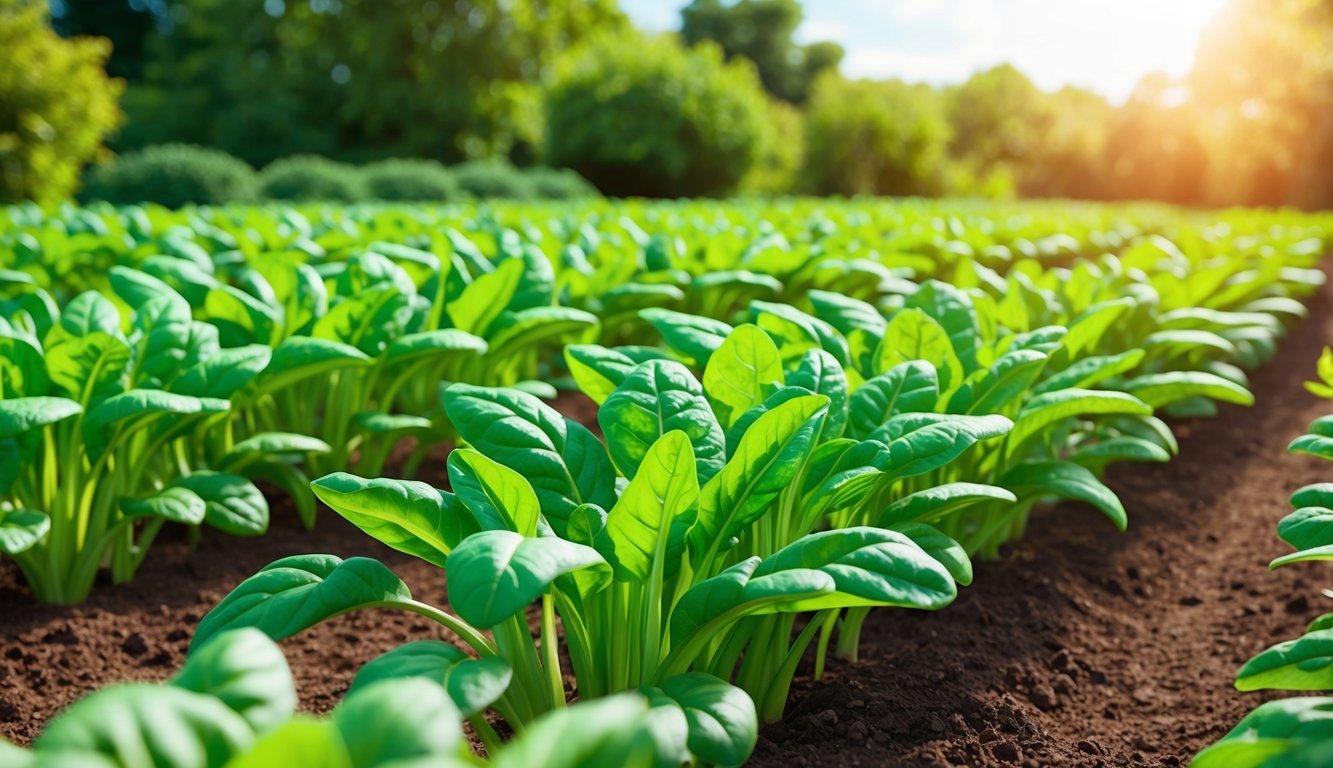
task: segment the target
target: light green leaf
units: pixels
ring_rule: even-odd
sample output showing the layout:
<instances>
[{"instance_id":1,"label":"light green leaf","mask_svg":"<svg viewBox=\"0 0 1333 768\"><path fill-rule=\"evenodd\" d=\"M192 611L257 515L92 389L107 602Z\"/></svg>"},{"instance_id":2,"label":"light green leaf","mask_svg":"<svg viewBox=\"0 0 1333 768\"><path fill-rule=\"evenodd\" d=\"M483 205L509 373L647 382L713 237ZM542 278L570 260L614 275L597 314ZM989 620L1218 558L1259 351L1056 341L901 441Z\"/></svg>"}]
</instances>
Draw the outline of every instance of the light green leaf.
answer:
<instances>
[{"instance_id":1,"label":"light green leaf","mask_svg":"<svg viewBox=\"0 0 1333 768\"><path fill-rule=\"evenodd\" d=\"M474 450L457 448L448 456L447 469L451 486L459 501L466 506L483 530L509 530L526 537L536 536L540 509L536 495L527 479L520 473L501 464Z\"/></svg>"},{"instance_id":2,"label":"light green leaf","mask_svg":"<svg viewBox=\"0 0 1333 768\"><path fill-rule=\"evenodd\" d=\"M601 442L587 428L563 416L531 395L511 390L455 384L444 389L442 395L445 410L464 441L489 457L522 474L528 479L536 493L543 515L558 535L563 535L568 517L578 505L589 502L608 509L615 503L615 470Z\"/></svg>"},{"instance_id":3,"label":"light green leaf","mask_svg":"<svg viewBox=\"0 0 1333 768\"><path fill-rule=\"evenodd\" d=\"M1029 438L1043 433L1051 425L1064 419L1079 416L1122 414L1148 416L1152 415L1152 407L1131 394L1109 391L1073 389L1065 389L1036 396L1027 402L1014 420L1014 426L1007 440L1007 451L1012 456Z\"/></svg>"},{"instance_id":4,"label":"light green leaf","mask_svg":"<svg viewBox=\"0 0 1333 768\"><path fill-rule=\"evenodd\" d=\"M239 536L252 536L266 533L269 522L269 506L263 494L247 479L233 474L208 471L199 471L194 474L176 479L173 485L192 491L206 502L205 523L228 534Z\"/></svg>"},{"instance_id":5,"label":"light green leaf","mask_svg":"<svg viewBox=\"0 0 1333 768\"><path fill-rule=\"evenodd\" d=\"M244 719L257 734L268 732L292 716L298 703L295 684L283 653L273 641L257 629L245 628L216 636L190 654L180 672L170 683L176 687L215 698Z\"/></svg>"},{"instance_id":6,"label":"light green leaf","mask_svg":"<svg viewBox=\"0 0 1333 768\"><path fill-rule=\"evenodd\" d=\"M929 488L901 497L885 508L880 518L880 524L885 527L891 527L897 524L909 522L927 523L943 519L956 512L973 505L983 503L1012 503L1018 501L1013 493L997 486L964 482L955 482Z\"/></svg>"},{"instance_id":7,"label":"light green leaf","mask_svg":"<svg viewBox=\"0 0 1333 768\"><path fill-rule=\"evenodd\" d=\"M734 455L719 472L702 487L699 499L698 517L688 534L691 550L696 560L742 531L766 512L769 506L792 482L800 466L808 457L827 407L827 398L816 394L791 400L761 415L742 438Z\"/></svg>"},{"instance_id":8,"label":"light green leaf","mask_svg":"<svg viewBox=\"0 0 1333 768\"><path fill-rule=\"evenodd\" d=\"M130 684L108 688L75 703L49 723L42 735L34 742L34 750L40 755L52 754L52 765L60 764L56 756L63 752L93 753L106 757L113 765L149 768L220 768L234 755L250 746L254 740L253 731L246 721L217 698L169 686Z\"/></svg>"},{"instance_id":9,"label":"light green leaf","mask_svg":"<svg viewBox=\"0 0 1333 768\"><path fill-rule=\"evenodd\" d=\"M1158 408L1196 397L1204 397L1214 400L1248 406L1253 404L1255 398L1246 388L1214 374L1201 371L1178 371L1169 373L1148 374L1134 378L1124 383L1125 391L1152 406Z\"/></svg>"},{"instance_id":10,"label":"light green leaf","mask_svg":"<svg viewBox=\"0 0 1333 768\"><path fill-rule=\"evenodd\" d=\"M775 387L782 385L784 378L781 359L778 349L771 338L756 326L745 324L735 328L710 358L704 373L703 384L706 395L724 429L728 428L749 409L763 402Z\"/></svg>"},{"instance_id":11,"label":"light green leaf","mask_svg":"<svg viewBox=\"0 0 1333 768\"><path fill-rule=\"evenodd\" d=\"M352 558L346 561L332 555L298 555L275 561L241 583L200 621L192 643L192 649L201 648L213 637L229 629L253 626L275 640L290 637L322 621L358 608L389 606L408 603L412 600L411 592L386 566L370 558Z\"/></svg>"},{"instance_id":12,"label":"light green leaf","mask_svg":"<svg viewBox=\"0 0 1333 768\"><path fill-rule=\"evenodd\" d=\"M480 713L504 695L512 676L511 663L500 657L474 659L453 645L435 640L418 640L395 648L365 664L356 675L347 694L352 697L361 689L383 680L416 677L427 679L443 686L464 717L471 717Z\"/></svg>"},{"instance_id":13,"label":"light green leaf","mask_svg":"<svg viewBox=\"0 0 1333 768\"><path fill-rule=\"evenodd\" d=\"M0 553L12 556L28 550L42 539L50 529L50 518L43 512L21 509L0 510Z\"/></svg>"},{"instance_id":14,"label":"light green leaf","mask_svg":"<svg viewBox=\"0 0 1333 768\"><path fill-rule=\"evenodd\" d=\"M64 398L43 396L0 400L0 440L19 436L32 430L54 424L83 412L83 408L75 401Z\"/></svg>"},{"instance_id":15,"label":"light green leaf","mask_svg":"<svg viewBox=\"0 0 1333 768\"><path fill-rule=\"evenodd\" d=\"M393 548L442 567L448 555L475 527L460 510L454 509L441 492L423 482L382 478L367 480L348 473L338 472L323 477L311 483L311 488L321 501L373 538Z\"/></svg>"},{"instance_id":16,"label":"light green leaf","mask_svg":"<svg viewBox=\"0 0 1333 768\"><path fill-rule=\"evenodd\" d=\"M699 484L696 475L695 456L687 434L673 430L660 437L649 449L637 473L607 516L607 532L614 545L617 565L641 581L650 577L655 563L659 564L669 574L685 550L685 534L694 518L687 514L698 500Z\"/></svg>"},{"instance_id":17,"label":"light green leaf","mask_svg":"<svg viewBox=\"0 0 1333 768\"><path fill-rule=\"evenodd\" d=\"M459 298L448 305L447 310L455 328L482 338L488 338L496 321L513 300L524 273L524 263L519 259L503 261L494 271L480 276L465 288Z\"/></svg>"},{"instance_id":18,"label":"light green leaf","mask_svg":"<svg viewBox=\"0 0 1333 768\"><path fill-rule=\"evenodd\" d=\"M935 320L921 310L912 308L904 310L895 315L890 322L875 356L874 371L887 371L902 363L914 360L926 361L936 368L941 393L949 393L963 382L964 371L947 331Z\"/></svg>"},{"instance_id":19,"label":"light green leaf","mask_svg":"<svg viewBox=\"0 0 1333 768\"><path fill-rule=\"evenodd\" d=\"M467 538L454 551L446 563L446 577L449 585L451 605L464 620L478 628L488 629L519 613L550 588L557 577L580 569L591 569L604 582L610 582L611 569L595 549L553 537L527 538L510 531L483 531Z\"/></svg>"},{"instance_id":20,"label":"light green leaf","mask_svg":"<svg viewBox=\"0 0 1333 768\"><path fill-rule=\"evenodd\" d=\"M1102 510L1121 532L1127 527L1127 516L1123 506L1115 493L1084 467L1067 461L1025 463L1015 466L1000 477L998 484L1010 489L1021 497L1033 495L1086 502Z\"/></svg>"},{"instance_id":21,"label":"light green leaf","mask_svg":"<svg viewBox=\"0 0 1333 768\"><path fill-rule=\"evenodd\" d=\"M207 510L206 502L192 491L185 488L172 486L165 488L151 496L139 499L122 497L119 502L120 511L127 519L144 518L155 518L187 525L199 525L204 521Z\"/></svg>"},{"instance_id":22,"label":"light green leaf","mask_svg":"<svg viewBox=\"0 0 1333 768\"><path fill-rule=\"evenodd\" d=\"M1238 673L1235 685L1240 691L1275 690L1323 691L1333 690L1333 630L1325 629L1310 632L1297 639L1277 644L1260 653L1244 665Z\"/></svg>"},{"instance_id":23,"label":"light green leaf","mask_svg":"<svg viewBox=\"0 0 1333 768\"><path fill-rule=\"evenodd\" d=\"M699 482L707 482L725 463L726 446L723 433L698 381L683 365L672 361L654 360L637 365L605 401L598 413L598 421L605 436L612 460L627 478L633 479L650 447L663 435L676 429L688 437L697 461Z\"/></svg>"},{"instance_id":24,"label":"light green leaf","mask_svg":"<svg viewBox=\"0 0 1333 768\"><path fill-rule=\"evenodd\" d=\"M454 755L464 742L461 714L440 685L420 678L406 678L382 681L362 688L353 696L348 696L329 716L343 739L354 767L390 765L395 761L426 757Z\"/></svg>"}]
</instances>

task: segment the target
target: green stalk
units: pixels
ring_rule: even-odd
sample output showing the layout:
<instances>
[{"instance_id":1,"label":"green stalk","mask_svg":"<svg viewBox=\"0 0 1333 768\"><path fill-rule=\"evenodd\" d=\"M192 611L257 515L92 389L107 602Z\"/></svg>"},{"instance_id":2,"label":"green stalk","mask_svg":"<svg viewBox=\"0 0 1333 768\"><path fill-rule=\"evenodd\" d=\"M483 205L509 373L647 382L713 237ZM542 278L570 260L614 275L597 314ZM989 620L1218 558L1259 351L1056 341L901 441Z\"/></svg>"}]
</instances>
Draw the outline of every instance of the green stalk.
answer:
<instances>
[{"instance_id":1,"label":"green stalk","mask_svg":"<svg viewBox=\"0 0 1333 768\"><path fill-rule=\"evenodd\" d=\"M836 609L829 612L829 615L821 625L820 635L815 657L814 678L819 681L823 678L828 648L832 633L837 624L841 609Z\"/></svg>"},{"instance_id":2,"label":"green stalk","mask_svg":"<svg viewBox=\"0 0 1333 768\"><path fill-rule=\"evenodd\" d=\"M712 662L708 669L709 673L724 680L730 680L734 669L754 632L758 622L755 618L747 618L737 623L728 634L726 640L716 653L712 654Z\"/></svg>"},{"instance_id":3,"label":"green stalk","mask_svg":"<svg viewBox=\"0 0 1333 768\"><path fill-rule=\"evenodd\" d=\"M764 723L772 723L781 720L796 669L810 643L817 634L822 634L824 626L831 626L839 611L833 610L826 610L815 614L790 648L776 672L772 675L759 705L759 713Z\"/></svg>"},{"instance_id":4,"label":"green stalk","mask_svg":"<svg viewBox=\"0 0 1333 768\"><path fill-rule=\"evenodd\" d=\"M858 661L861 629L870 611L867 607L848 608L842 620L835 652L839 657L854 663Z\"/></svg>"},{"instance_id":5,"label":"green stalk","mask_svg":"<svg viewBox=\"0 0 1333 768\"><path fill-rule=\"evenodd\" d=\"M552 595L548 592L542 596L542 620L541 641L543 660L543 666L550 688L551 701L554 707L558 708L566 706L565 695L559 659L558 638L555 625L554 604Z\"/></svg>"},{"instance_id":6,"label":"green stalk","mask_svg":"<svg viewBox=\"0 0 1333 768\"><path fill-rule=\"evenodd\" d=\"M468 719L486 752L487 757L495 757L502 746L502 741L483 713L479 713Z\"/></svg>"}]
</instances>

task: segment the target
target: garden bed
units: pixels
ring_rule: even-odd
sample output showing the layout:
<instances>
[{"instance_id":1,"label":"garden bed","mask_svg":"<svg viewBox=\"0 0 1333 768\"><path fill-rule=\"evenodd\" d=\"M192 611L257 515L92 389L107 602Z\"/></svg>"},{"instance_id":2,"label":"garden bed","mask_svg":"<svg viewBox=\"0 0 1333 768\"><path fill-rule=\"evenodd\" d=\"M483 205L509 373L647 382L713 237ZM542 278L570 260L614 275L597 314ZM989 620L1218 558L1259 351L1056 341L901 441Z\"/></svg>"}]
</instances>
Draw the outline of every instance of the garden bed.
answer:
<instances>
[{"instance_id":1,"label":"garden bed","mask_svg":"<svg viewBox=\"0 0 1333 768\"><path fill-rule=\"evenodd\" d=\"M1285 444L1325 409L1300 388L1309 366L1333 331L1327 290L1312 306L1312 318L1291 333L1276 359L1253 377L1258 404L1249 410L1224 405L1219 418L1178 426L1182 455L1167 465L1120 467L1108 479L1130 512L1130 532L1119 536L1090 509L1067 505L1039 513L1027 537L1006 549L1001 561L978 564L975 584L939 615L879 610L867 621L860 666L835 663L824 681L799 678L785 721L762 731L754 765L1179 765L1235 722L1257 699L1230 689L1234 669L1256 651L1295 632L1320 611L1311 602L1312 574L1300 565L1270 574L1265 563L1282 548L1271 533L1291 489L1323 478L1312 460L1281 456ZM232 539L208 534L193 554L183 538L163 540L134 584L115 588L100 586L86 605L70 608L35 605L10 562L0 567L0 735L23 744L31 740L55 710L115 681L162 679L180 666L196 622L237 583L276 558L305 551L381 557L427 602L442 603L445 592L439 569L382 547L325 509L315 532L300 530L292 509L276 503L272 531L260 539ZM436 626L413 616L378 611L337 618L284 643L305 708L322 713L335 705L360 664L407 639L442 635ZM443 485L443 462L424 465L421 479Z\"/></svg>"}]
</instances>

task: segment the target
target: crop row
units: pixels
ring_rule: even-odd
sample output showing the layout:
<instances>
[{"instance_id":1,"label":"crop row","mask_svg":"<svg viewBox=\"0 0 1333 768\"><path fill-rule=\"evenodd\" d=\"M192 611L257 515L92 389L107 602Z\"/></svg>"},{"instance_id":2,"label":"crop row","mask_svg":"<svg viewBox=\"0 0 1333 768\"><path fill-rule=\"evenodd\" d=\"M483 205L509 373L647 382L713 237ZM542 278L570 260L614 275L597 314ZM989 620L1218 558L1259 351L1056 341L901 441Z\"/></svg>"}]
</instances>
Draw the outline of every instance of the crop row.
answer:
<instances>
[{"instance_id":1,"label":"crop row","mask_svg":"<svg viewBox=\"0 0 1333 768\"><path fill-rule=\"evenodd\" d=\"M1191 768L1270 768L1322 764L1333 751L1333 699L1326 697L1296 697L1264 703L1244 718L1231 732L1197 756ZM1234 686L1241 691L1276 691L1333 692L1333 612L1314 619L1300 638L1277 644L1255 656L1238 671ZM1289 497L1293 510L1276 525L1279 538L1296 550L1273 560L1270 569L1297 563L1333 560L1333 482L1305 485ZM1333 461L1333 414L1319 418L1310 424L1308 433L1293 440L1288 451ZM1333 350L1326 349L1317 364L1320 381L1307 383L1307 389L1321 397L1333 400Z\"/></svg>"},{"instance_id":2,"label":"crop row","mask_svg":"<svg viewBox=\"0 0 1333 768\"><path fill-rule=\"evenodd\" d=\"M1157 209L1073 208L1061 230L1051 208L793 201L774 205L627 204L489 209L66 210L50 218L12 209L1 308L0 445L17 471L0 478L0 550L14 557L41 599L82 600L101 564L128 579L165 521L255 535L267 526L267 504L251 480L266 479L294 495L308 525L315 521L306 478L324 503L372 537L445 570L450 606L421 604L389 569L373 560L317 554L284 558L246 580L199 624L191 660L251 627L279 639L351 610L394 607L437 621L465 648L427 639L392 650L365 668L380 677L429 677L444 686L489 751L498 744L486 710L527 735L565 709L567 672L581 701L639 690L647 696L657 763L741 763L753 747L758 721L779 719L798 663L812 647L818 676L830 651L855 660L862 621L874 606L941 609L972 579L971 561L1020 536L1033 506L1060 498L1090 503L1123 529L1127 511L1099 478L1111 462L1169 460L1177 445L1159 414L1209 415L1216 401L1250 403L1245 370L1264 362L1323 274L1313 269L1325 246L1319 220L1283 213L1234 212L1207 221ZM410 475L431 443L456 440L446 464L450 490L378 476L405 437L417 446L401 471ZM601 436L542 401L563 374L597 404ZM251 741L280 726L275 717L253 726Z\"/></svg>"}]
</instances>

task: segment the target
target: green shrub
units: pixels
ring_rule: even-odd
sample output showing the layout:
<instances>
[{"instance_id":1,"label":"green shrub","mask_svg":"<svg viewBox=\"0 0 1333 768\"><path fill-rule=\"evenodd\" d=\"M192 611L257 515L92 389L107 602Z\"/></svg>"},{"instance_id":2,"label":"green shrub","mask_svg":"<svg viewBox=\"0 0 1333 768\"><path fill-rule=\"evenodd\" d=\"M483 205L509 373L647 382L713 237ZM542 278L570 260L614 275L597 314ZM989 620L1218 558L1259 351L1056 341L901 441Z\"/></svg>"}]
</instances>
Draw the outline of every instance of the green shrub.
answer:
<instances>
[{"instance_id":1,"label":"green shrub","mask_svg":"<svg viewBox=\"0 0 1333 768\"><path fill-rule=\"evenodd\" d=\"M452 167L452 171L459 186L466 195L480 199L531 199L536 196L534 185L529 177L506 161L491 159L466 162Z\"/></svg>"},{"instance_id":2,"label":"green shrub","mask_svg":"<svg viewBox=\"0 0 1333 768\"><path fill-rule=\"evenodd\" d=\"M259 175L260 195L268 200L353 202L365 198L365 192L362 178L356 167L313 155L298 155L277 160L265 168Z\"/></svg>"},{"instance_id":3,"label":"green shrub","mask_svg":"<svg viewBox=\"0 0 1333 768\"><path fill-rule=\"evenodd\" d=\"M817 79L807 111L804 180L807 191L817 194L931 195L941 192L947 176L947 150L951 132L939 94L927 85L912 85L896 80L884 81L846 80L830 72Z\"/></svg>"},{"instance_id":4,"label":"green shrub","mask_svg":"<svg viewBox=\"0 0 1333 768\"><path fill-rule=\"evenodd\" d=\"M178 207L188 204L216 205L253 199L256 191L256 178L253 169L243 161L218 150L183 144L165 144L125 154L108 165L95 167L89 175L83 197L87 200L102 200L118 205L151 202L170 207Z\"/></svg>"},{"instance_id":5,"label":"green shrub","mask_svg":"<svg viewBox=\"0 0 1333 768\"><path fill-rule=\"evenodd\" d=\"M109 40L86 38L62 39L51 30L45 3L4 2L0 4L0 203L31 199L47 204L69 197L76 189L82 168L105 152L101 140L121 123L123 117L116 103L124 83L107 77L103 68L110 51Z\"/></svg>"},{"instance_id":6,"label":"green shrub","mask_svg":"<svg viewBox=\"0 0 1333 768\"><path fill-rule=\"evenodd\" d=\"M582 199L600 196L600 191L572 169L558 169L538 165L525 171L536 197L541 199L556 200Z\"/></svg>"},{"instance_id":7,"label":"green shrub","mask_svg":"<svg viewBox=\"0 0 1333 768\"><path fill-rule=\"evenodd\" d=\"M369 164L362 167L361 172L365 195L371 199L387 201L426 202L456 200L462 193L458 183L451 172L437 161L417 159L390 159Z\"/></svg>"},{"instance_id":8,"label":"green shrub","mask_svg":"<svg viewBox=\"0 0 1333 768\"><path fill-rule=\"evenodd\" d=\"M752 66L740 59L726 64L721 50L709 42L687 50L673 37L640 38L624 34L604 37L558 61L547 100L546 161L552 165L573 168L607 194L678 197L722 194L733 191L758 159L766 112L765 95Z\"/></svg>"}]
</instances>

